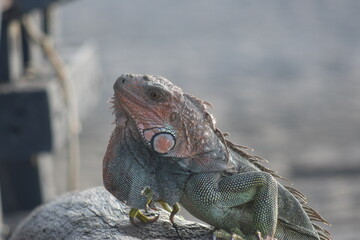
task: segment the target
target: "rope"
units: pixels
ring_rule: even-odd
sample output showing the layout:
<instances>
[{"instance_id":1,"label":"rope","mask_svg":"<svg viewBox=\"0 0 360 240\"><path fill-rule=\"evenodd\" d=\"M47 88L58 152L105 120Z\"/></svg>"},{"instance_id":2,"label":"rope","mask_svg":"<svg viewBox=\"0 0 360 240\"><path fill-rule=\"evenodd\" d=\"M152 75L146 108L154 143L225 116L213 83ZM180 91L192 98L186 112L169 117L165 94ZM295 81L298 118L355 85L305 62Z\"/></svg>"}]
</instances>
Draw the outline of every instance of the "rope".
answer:
<instances>
[{"instance_id":1,"label":"rope","mask_svg":"<svg viewBox=\"0 0 360 240\"><path fill-rule=\"evenodd\" d=\"M80 158L79 155L79 136L80 125L78 113L78 108L74 88L67 74L65 65L55 48L49 36L46 35L37 25L31 15L24 15L22 22L26 32L32 41L38 44L49 61L54 70L57 77L56 79L61 87L64 100L68 111L67 116L68 136L67 140L68 158L68 175L67 190L70 191L74 190L78 187L79 179Z\"/></svg>"}]
</instances>

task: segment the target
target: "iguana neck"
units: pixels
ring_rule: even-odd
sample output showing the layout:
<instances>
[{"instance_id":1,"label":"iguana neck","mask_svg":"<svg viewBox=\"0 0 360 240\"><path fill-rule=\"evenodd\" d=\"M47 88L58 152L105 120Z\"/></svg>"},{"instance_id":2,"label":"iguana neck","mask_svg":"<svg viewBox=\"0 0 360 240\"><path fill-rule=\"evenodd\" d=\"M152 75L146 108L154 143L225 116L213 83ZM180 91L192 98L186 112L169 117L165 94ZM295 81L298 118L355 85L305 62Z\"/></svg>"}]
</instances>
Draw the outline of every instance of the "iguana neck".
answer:
<instances>
[{"instance_id":1,"label":"iguana neck","mask_svg":"<svg viewBox=\"0 0 360 240\"><path fill-rule=\"evenodd\" d=\"M188 129L185 132L185 137L183 141L187 141L185 145L191 148L191 155L187 157L182 158L178 158L178 164L192 172L209 172L220 171L226 169L233 169L234 167L230 160L227 148L221 138L211 126L200 121L195 124L187 125L184 121L184 129Z\"/></svg>"},{"instance_id":2,"label":"iguana neck","mask_svg":"<svg viewBox=\"0 0 360 240\"><path fill-rule=\"evenodd\" d=\"M105 155L103 163L104 174L103 176L105 185L109 191L113 192L117 198L128 203L131 206L137 208L145 208L147 200L145 196L141 193L146 187L151 189L154 201L163 200L172 205L179 201L182 192L186 182L191 172L183 168L175 161L161 157L153 153L147 148L143 144L134 133L132 129L123 125L118 125L114 130ZM166 182L169 188L163 188L162 184Z\"/></svg>"}]
</instances>

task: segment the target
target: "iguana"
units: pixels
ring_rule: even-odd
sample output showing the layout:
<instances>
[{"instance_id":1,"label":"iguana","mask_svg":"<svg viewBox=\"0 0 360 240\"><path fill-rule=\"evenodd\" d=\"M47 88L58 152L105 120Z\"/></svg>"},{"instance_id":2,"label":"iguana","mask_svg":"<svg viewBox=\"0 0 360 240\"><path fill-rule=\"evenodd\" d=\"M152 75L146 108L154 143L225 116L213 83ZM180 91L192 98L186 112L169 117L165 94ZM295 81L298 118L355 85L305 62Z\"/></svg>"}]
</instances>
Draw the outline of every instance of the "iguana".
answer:
<instances>
[{"instance_id":1,"label":"iguana","mask_svg":"<svg viewBox=\"0 0 360 240\"><path fill-rule=\"evenodd\" d=\"M131 206L130 219L135 223L136 218L143 222L154 222L157 218L148 218L138 209L145 209L157 202L170 211L173 206L171 217L178 211L178 203L199 219L231 234L235 234L246 240L257 239L260 235L267 239L290 240L332 240L329 232L312 221L316 221L328 224L318 213L307 205L305 196L294 188L283 186L278 180L280 176L260 163L262 159L249 153L248 148L233 143L226 139L227 134L222 133L215 125L215 119L207 110L210 104L186 93L166 79L158 76L133 74L122 74L114 84L114 95L112 99L116 126L111 136L103 162L103 179L105 188L115 197Z\"/></svg>"}]
</instances>

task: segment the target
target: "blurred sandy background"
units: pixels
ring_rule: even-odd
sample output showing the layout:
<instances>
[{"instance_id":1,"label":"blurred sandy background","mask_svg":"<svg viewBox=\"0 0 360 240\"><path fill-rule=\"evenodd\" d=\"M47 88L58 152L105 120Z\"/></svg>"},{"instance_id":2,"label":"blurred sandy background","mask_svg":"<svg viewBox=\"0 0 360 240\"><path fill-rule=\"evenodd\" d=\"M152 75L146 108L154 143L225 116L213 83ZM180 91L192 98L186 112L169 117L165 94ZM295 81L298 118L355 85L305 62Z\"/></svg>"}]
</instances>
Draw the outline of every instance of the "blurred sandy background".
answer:
<instances>
[{"instance_id":1,"label":"blurred sandy background","mask_svg":"<svg viewBox=\"0 0 360 240\"><path fill-rule=\"evenodd\" d=\"M60 44L74 44L89 40L97 45L103 71L103 97L97 107L84 122L80 140L82 161L81 172L81 189L102 184L101 173L101 163L112 128L113 117L106 101L112 96L112 84L121 73L144 73L161 75L171 80L185 91L212 103L218 128L230 133L233 141L254 148L257 154L270 160L270 166L282 175L291 179L294 184L307 195L311 206L320 211L333 225L330 229L335 239L342 240L359 239L356 227L360 226L360 4L358 0L299 1L218 1L200 0L196 1L140 0L127 1L119 0L79 0L62 5L60 9Z\"/></svg>"}]
</instances>

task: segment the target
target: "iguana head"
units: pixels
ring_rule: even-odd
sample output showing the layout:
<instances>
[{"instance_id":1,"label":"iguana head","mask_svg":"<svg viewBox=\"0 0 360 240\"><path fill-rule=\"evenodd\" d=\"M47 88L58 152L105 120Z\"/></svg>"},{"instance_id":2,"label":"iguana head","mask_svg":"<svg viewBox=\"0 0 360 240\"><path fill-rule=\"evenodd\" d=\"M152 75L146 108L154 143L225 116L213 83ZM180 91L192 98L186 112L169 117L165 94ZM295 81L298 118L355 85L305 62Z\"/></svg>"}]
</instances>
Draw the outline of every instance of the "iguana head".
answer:
<instances>
[{"instance_id":1,"label":"iguana head","mask_svg":"<svg viewBox=\"0 0 360 240\"><path fill-rule=\"evenodd\" d=\"M185 93L179 88L166 79L161 77L149 75L127 74L123 74L117 80L114 85L114 107L117 114L117 122L122 122L120 119L124 117L121 113L125 113L127 119L126 126L134 129L138 136L149 149L160 155L181 158L189 158L209 151L216 148L217 141L210 137L214 134L214 120L210 114L206 111L206 102L200 100Z\"/></svg>"}]
</instances>

